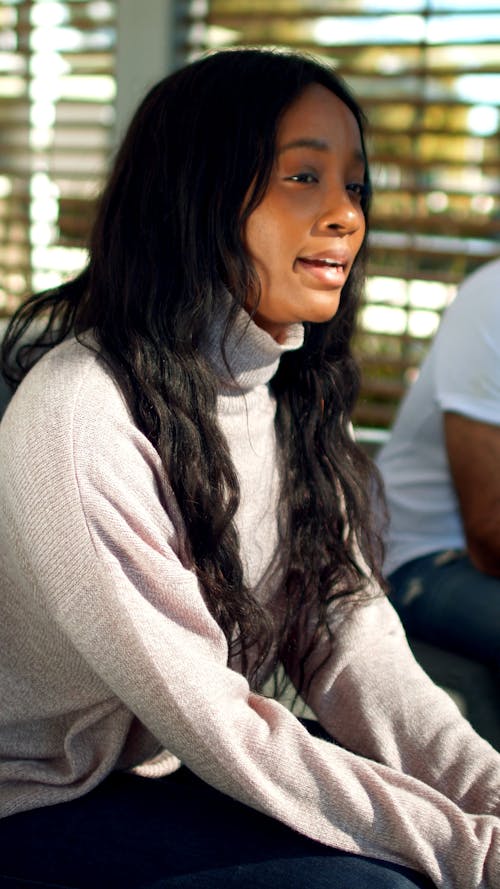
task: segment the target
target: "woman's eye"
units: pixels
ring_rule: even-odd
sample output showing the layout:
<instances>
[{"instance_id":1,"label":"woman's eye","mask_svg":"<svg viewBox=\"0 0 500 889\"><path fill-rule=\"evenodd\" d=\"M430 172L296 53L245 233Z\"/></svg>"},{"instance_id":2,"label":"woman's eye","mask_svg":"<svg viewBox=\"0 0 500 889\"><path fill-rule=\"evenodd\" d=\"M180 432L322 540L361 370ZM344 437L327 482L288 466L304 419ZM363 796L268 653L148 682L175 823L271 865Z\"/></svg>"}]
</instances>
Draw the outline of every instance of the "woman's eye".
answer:
<instances>
[{"instance_id":1,"label":"woman's eye","mask_svg":"<svg viewBox=\"0 0 500 889\"><path fill-rule=\"evenodd\" d=\"M317 177L314 174L310 173L303 172L286 177L287 181L298 182L302 184L310 184L314 183L318 181Z\"/></svg>"},{"instance_id":2,"label":"woman's eye","mask_svg":"<svg viewBox=\"0 0 500 889\"><path fill-rule=\"evenodd\" d=\"M366 198L368 190L366 184L362 183L349 183L346 188L362 200Z\"/></svg>"}]
</instances>

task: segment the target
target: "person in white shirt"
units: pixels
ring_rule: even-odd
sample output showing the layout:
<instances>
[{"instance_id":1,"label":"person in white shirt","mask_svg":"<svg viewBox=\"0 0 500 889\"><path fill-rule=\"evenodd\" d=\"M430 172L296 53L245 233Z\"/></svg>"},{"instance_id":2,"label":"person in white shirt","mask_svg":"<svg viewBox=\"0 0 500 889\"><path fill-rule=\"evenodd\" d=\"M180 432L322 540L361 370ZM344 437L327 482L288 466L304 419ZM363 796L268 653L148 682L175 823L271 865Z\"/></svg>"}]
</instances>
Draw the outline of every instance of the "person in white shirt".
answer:
<instances>
[{"instance_id":1,"label":"person in white shirt","mask_svg":"<svg viewBox=\"0 0 500 889\"><path fill-rule=\"evenodd\" d=\"M388 442L381 450L376 460L383 476L389 512L385 569L391 588L391 599L410 635L489 665L500 695L500 257L481 266L463 282L445 314L416 381L402 403Z\"/></svg>"}]
</instances>

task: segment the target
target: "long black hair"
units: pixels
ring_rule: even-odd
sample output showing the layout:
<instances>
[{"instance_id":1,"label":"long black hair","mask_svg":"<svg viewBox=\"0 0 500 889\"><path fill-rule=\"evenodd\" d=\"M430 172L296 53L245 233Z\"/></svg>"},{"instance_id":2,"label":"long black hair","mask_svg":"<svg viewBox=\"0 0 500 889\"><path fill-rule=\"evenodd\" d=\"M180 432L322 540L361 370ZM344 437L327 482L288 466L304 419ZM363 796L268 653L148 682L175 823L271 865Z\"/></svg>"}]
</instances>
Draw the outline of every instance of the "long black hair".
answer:
<instances>
[{"instance_id":1,"label":"long black hair","mask_svg":"<svg viewBox=\"0 0 500 889\"><path fill-rule=\"evenodd\" d=\"M332 635L331 602L343 596L355 601L371 595L370 574L380 581L377 542L367 518L372 466L353 441L349 424L359 385L358 369L349 349L364 275L365 246L360 251L343 291L339 311L330 323L306 324L304 348L283 357L271 385L277 401L276 421L282 482L280 509L280 547L274 563L286 593L287 605L279 627L272 623L245 582L234 518L239 500L238 479L216 416L217 381L200 345L217 306L229 291L235 303L228 327L250 292L259 292L256 274L242 241L245 221L264 195L273 168L277 127L284 112L309 84L319 83L339 97L355 115L363 144L364 120L361 110L340 77L314 58L276 50L236 49L211 54L170 75L151 89L132 119L101 198L90 241L88 266L74 280L28 299L12 318L3 346L3 372L15 385L43 352L69 336L92 330L100 351L111 367L139 428L156 447L181 509L191 550L192 566L202 583L209 608L225 632L232 653L241 657L243 668L256 680L258 666L271 654L303 683L309 658L321 633ZM369 184L367 167L363 210L368 217Z\"/></svg>"}]
</instances>

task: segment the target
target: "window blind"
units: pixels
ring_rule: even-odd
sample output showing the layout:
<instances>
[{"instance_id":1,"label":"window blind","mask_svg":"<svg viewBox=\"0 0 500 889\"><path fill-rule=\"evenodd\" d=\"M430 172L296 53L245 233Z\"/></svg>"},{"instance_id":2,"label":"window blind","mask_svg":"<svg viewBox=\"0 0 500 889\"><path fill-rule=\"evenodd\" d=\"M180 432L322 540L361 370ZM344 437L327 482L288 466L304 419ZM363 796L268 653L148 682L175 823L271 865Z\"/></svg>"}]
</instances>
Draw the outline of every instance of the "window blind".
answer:
<instances>
[{"instance_id":1,"label":"window blind","mask_svg":"<svg viewBox=\"0 0 500 889\"><path fill-rule=\"evenodd\" d=\"M414 377L439 322L441 312L454 296L456 284L481 263L500 253L499 175L500 81L500 8L497 0L395 0L272 0L188 0L179 4L178 35L179 57L194 57L210 47L238 45L274 45L312 52L330 61L349 84L369 117L369 149L375 189L368 284L356 345L363 369L363 390L355 419L364 425L390 426L403 391Z\"/></svg>"},{"instance_id":2,"label":"window blind","mask_svg":"<svg viewBox=\"0 0 500 889\"><path fill-rule=\"evenodd\" d=\"M9 315L25 293L56 285L71 273L80 269L85 261L85 246L94 204L107 168L113 137L115 85L116 3L105 0L11 0L0 3L0 315Z\"/></svg>"},{"instance_id":3,"label":"window blind","mask_svg":"<svg viewBox=\"0 0 500 889\"><path fill-rule=\"evenodd\" d=\"M175 10L175 36L178 65L210 48L227 45L277 45L310 51L329 60L346 79L369 116L369 147L375 187L368 286L355 345L363 368L363 391L357 414L358 423L389 426L404 388L413 379L445 307L453 297L456 284L475 267L500 252L499 228L500 10L496 0L274 0L170 0ZM0 315L9 314L24 293L53 285L83 265L89 224L113 143L117 0L0 0Z\"/></svg>"}]
</instances>

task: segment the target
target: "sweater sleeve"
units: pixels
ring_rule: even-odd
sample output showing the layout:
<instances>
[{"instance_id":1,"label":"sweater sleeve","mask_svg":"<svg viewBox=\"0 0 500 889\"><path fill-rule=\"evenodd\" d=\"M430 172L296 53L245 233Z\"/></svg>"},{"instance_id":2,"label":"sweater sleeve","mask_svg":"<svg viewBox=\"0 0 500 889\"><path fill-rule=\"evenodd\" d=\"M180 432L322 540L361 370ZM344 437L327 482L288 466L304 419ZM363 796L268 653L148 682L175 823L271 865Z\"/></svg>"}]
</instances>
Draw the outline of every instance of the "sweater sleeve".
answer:
<instances>
[{"instance_id":1,"label":"sweater sleeve","mask_svg":"<svg viewBox=\"0 0 500 889\"><path fill-rule=\"evenodd\" d=\"M365 605L345 606L340 602L333 653L314 677L306 699L323 726L338 742L347 748L417 778L455 802L465 812L500 816L500 756L484 739L480 738L447 693L434 684L415 659L398 616L387 598L379 597ZM319 663L322 653L318 651L316 657Z\"/></svg>"},{"instance_id":2,"label":"sweater sleeve","mask_svg":"<svg viewBox=\"0 0 500 889\"><path fill-rule=\"evenodd\" d=\"M467 812L446 794L453 782L431 780L431 771L418 767L418 743L406 741L413 754L399 757L405 712L397 716L397 705L419 685L414 667L405 691L404 665L397 630L384 660L363 678L363 665L373 659L369 641L364 651L351 650L374 636L374 631L348 631L340 655L330 667L331 696L322 687L322 714L326 705L333 715L323 721L342 740L353 741L358 717L362 739L358 753L310 736L298 719L280 704L251 692L244 677L227 667L227 648L224 636L208 610L196 578L184 559L181 526L175 502L161 485L158 457L122 408L104 403L109 394L88 384L66 420L71 428L61 429L61 416L43 435L31 426L24 450L37 449L37 468L29 484L17 488L19 532L30 536L30 585L57 627L93 672L163 745L209 784L326 845L407 865L427 874L441 889L500 889L500 820L487 812L494 807L493 786L499 787L499 760L478 740L468 739L470 754L477 754L476 783L484 787L484 807ZM398 700L380 716L373 702L378 684L398 688ZM437 769L453 769L455 748L446 757L439 751ZM430 757L441 749L437 740L419 754ZM431 734L437 735L438 718L433 718ZM413 722L409 735L422 727ZM373 715L374 730L365 728ZM347 725L345 740L338 727ZM391 669L390 651L396 659Z\"/></svg>"}]
</instances>

